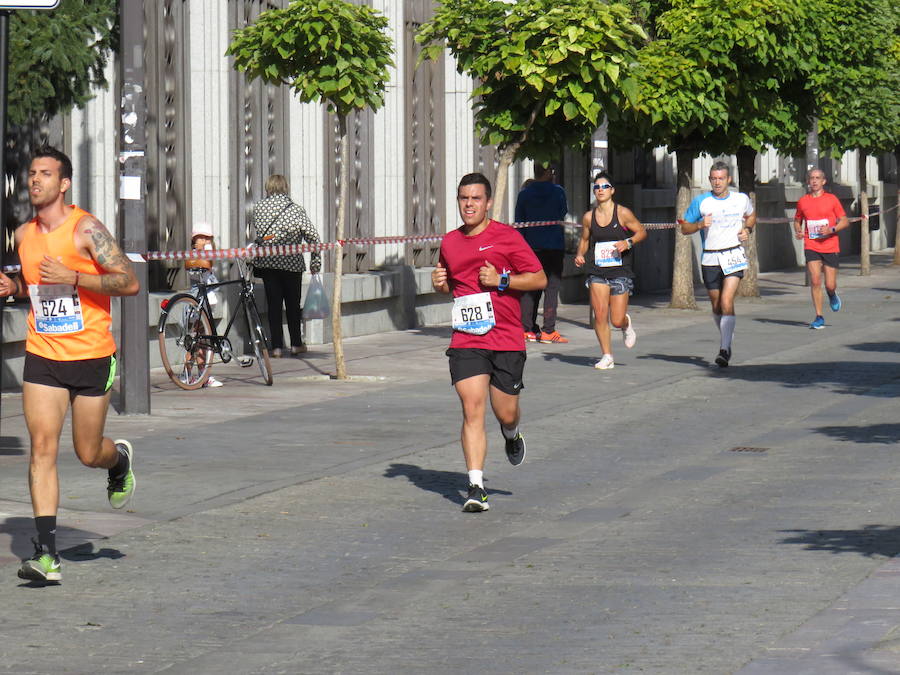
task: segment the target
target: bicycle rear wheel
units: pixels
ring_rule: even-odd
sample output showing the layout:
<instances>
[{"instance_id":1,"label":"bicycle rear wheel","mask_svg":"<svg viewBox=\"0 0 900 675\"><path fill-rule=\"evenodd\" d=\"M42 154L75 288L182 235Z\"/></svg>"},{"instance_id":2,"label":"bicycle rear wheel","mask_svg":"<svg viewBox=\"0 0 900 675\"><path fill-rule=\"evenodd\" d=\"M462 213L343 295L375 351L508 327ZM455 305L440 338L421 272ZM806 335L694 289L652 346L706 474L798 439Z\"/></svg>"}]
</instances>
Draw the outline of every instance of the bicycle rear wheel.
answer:
<instances>
[{"instance_id":1,"label":"bicycle rear wheel","mask_svg":"<svg viewBox=\"0 0 900 675\"><path fill-rule=\"evenodd\" d=\"M248 323L250 340L252 345L261 374L266 385L271 386L273 383L273 374L270 362L267 342L260 318L255 304L251 297L245 305L246 315Z\"/></svg>"},{"instance_id":2,"label":"bicycle rear wheel","mask_svg":"<svg viewBox=\"0 0 900 675\"><path fill-rule=\"evenodd\" d=\"M208 315L200 306L196 298L191 295L184 294L173 297L168 303L160 320L158 337L162 362L171 381L184 390L193 390L201 388L209 378L213 352L209 337L212 333L211 322Z\"/></svg>"}]
</instances>

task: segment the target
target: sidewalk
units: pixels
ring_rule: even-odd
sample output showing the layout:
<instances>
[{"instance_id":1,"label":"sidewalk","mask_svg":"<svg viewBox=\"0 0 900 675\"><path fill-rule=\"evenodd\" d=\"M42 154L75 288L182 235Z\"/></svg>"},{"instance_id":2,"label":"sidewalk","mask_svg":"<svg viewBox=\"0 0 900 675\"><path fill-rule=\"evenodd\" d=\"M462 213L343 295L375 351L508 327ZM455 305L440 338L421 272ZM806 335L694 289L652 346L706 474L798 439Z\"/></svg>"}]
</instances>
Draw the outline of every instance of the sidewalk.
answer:
<instances>
[{"instance_id":1,"label":"sidewalk","mask_svg":"<svg viewBox=\"0 0 900 675\"><path fill-rule=\"evenodd\" d=\"M132 510L121 514L105 507L104 478L76 463L65 430L60 460L64 584L39 589L14 578L19 559L30 554L31 513L25 481L28 439L17 392L3 392L0 459L0 672L448 673L474 669L492 673L899 673L900 608L897 601L900 508L897 401L900 390L900 271L890 266L890 252L873 255L873 276L862 278L854 261L842 260L839 288L846 307L826 317L826 330L809 331L812 309L802 270L761 274L762 299L739 299L733 366L723 372L709 366L719 347L704 292L698 288L698 312L667 309L668 296L638 296L630 310L639 338L634 350L626 350L614 334L615 370L592 369L599 352L585 305L561 306L559 331L571 339L569 345L529 345L523 406L529 457L520 469L505 464L495 423L489 419L488 489L493 509L477 516L460 513L465 476L458 442L459 406L446 369L447 327L345 339L349 382L334 381L330 346L315 347L304 359L274 359L275 386L262 386L257 368L215 365L222 387L186 393L154 371L151 416L109 416L108 433L135 441L138 493Z\"/></svg>"}]
</instances>

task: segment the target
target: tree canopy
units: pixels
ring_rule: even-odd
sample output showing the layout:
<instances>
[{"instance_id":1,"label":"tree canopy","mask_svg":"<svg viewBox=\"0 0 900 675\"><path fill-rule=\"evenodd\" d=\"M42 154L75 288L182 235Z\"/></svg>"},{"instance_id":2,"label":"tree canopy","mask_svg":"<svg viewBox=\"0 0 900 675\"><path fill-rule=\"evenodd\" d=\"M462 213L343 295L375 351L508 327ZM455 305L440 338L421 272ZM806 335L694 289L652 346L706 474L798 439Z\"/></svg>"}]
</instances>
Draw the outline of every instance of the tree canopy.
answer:
<instances>
[{"instance_id":1,"label":"tree canopy","mask_svg":"<svg viewBox=\"0 0 900 675\"><path fill-rule=\"evenodd\" d=\"M324 102L329 111L344 117L354 110L369 108L376 110L384 105L384 93L392 61L392 41L386 32L388 20L372 8L338 0L295 0L287 8L267 10L252 24L236 31L226 54L234 57L234 66L252 79L259 78L268 83L289 85L302 102Z\"/></svg>"},{"instance_id":2,"label":"tree canopy","mask_svg":"<svg viewBox=\"0 0 900 675\"><path fill-rule=\"evenodd\" d=\"M64 0L56 10L17 10L11 14L8 83L8 116L11 124L18 125L39 114L53 115L68 112L74 107L81 107L93 97L92 88L109 86L104 73L111 52L118 44L118 3L114 0Z\"/></svg>"}]
</instances>

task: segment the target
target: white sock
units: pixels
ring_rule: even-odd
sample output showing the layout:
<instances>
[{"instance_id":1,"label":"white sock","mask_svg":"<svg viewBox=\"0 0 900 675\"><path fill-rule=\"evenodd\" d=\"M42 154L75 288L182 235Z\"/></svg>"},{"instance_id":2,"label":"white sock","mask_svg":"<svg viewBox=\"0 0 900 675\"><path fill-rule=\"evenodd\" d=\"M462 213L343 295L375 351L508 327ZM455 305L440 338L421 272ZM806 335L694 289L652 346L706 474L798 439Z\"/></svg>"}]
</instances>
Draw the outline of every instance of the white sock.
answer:
<instances>
[{"instance_id":1,"label":"white sock","mask_svg":"<svg viewBox=\"0 0 900 675\"><path fill-rule=\"evenodd\" d=\"M483 470L468 470L468 479L470 484L478 486L483 488Z\"/></svg>"},{"instance_id":2,"label":"white sock","mask_svg":"<svg viewBox=\"0 0 900 675\"><path fill-rule=\"evenodd\" d=\"M501 432L505 439L509 440L514 439L519 432L518 424L513 429L508 429L501 424Z\"/></svg>"},{"instance_id":3,"label":"white sock","mask_svg":"<svg viewBox=\"0 0 900 675\"><path fill-rule=\"evenodd\" d=\"M721 332L721 325L722 315L720 314L715 314L715 312L712 316L714 321L716 325L720 330Z\"/></svg>"},{"instance_id":4,"label":"white sock","mask_svg":"<svg viewBox=\"0 0 900 675\"><path fill-rule=\"evenodd\" d=\"M733 315L726 315L721 317L720 332L721 330L721 349L730 350L734 331L735 329L736 317Z\"/></svg>"}]
</instances>

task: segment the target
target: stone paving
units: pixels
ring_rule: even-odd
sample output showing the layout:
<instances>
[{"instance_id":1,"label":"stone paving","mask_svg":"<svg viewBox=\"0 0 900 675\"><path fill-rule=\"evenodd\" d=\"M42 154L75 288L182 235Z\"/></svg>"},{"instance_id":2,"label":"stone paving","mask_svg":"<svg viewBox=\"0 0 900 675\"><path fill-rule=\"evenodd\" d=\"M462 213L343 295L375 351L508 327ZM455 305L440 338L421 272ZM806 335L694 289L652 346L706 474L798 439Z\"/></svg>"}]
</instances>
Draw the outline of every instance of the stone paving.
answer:
<instances>
[{"instance_id":1,"label":"stone paving","mask_svg":"<svg viewBox=\"0 0 900 675\"><path fill-rule=\"evenodd\" d=\"M733 365L725 371L709 366L719 346L705 299L697 312L667 309L667 297L646 295L632 301L638 346L627 351L615 337L616 369L594 371L599 352L585 305L562 306L560 330L572 340L568 345L530 345L523 406L529 457L521 468L507 465L496 423L488 421L490 449L486 474L492 509L483 515L460 512L466 479L458 440L460 414L446 369L447 327L347 339L350 382L322 379L334 367L327 346L303 358L275 360L276 386L263 387L255 369L216 365L223 388L184 393L154 372L151 416L109 416L108 433L135 442L138 494L127 513L107 508L103 474L80 466L65 441L61 458L60 540L64 543L62 584L43 587L16 579L17 560L30 554L31 514L25 479L28 441L17 392L3 392L0 450L0 673L452 673L900 673L900 507L897 396L900 385L900 271L878 254L870 277L860 277L853 261L841 262L842 312L826 315L826 330L810 331L811 305L801 270L761 274L762 299L739 299Z\"/></svg>"}]
</instances>

